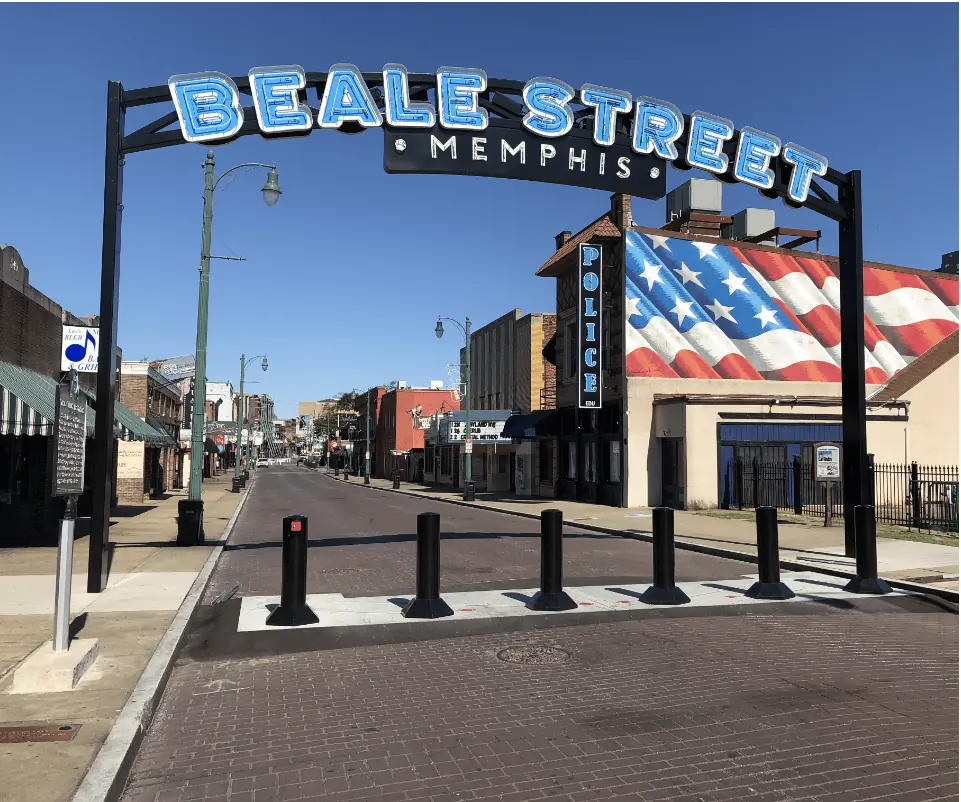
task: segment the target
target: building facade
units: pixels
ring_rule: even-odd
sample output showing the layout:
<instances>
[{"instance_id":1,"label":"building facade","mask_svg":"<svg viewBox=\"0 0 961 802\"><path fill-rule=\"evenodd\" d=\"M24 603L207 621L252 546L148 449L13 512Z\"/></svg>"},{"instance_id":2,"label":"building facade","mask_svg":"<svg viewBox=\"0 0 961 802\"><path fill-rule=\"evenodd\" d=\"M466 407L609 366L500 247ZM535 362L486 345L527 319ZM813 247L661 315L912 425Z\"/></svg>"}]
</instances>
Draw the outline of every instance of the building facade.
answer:
<instances>
[{"instance_id":1,"label":"building facade","mask_svg":"<svg viewBox=\"0 0 961 802\"><path fill-rule=\"evenodd\" d=\"M183 417L181 393L175 382L168 381L149 362L125 362L121 364L122 381L120 391L121 402L142 420L166 437L151 441L124 441L118 444L117 496L121 503L142 504L145 497L156 498L162 497L170 489L182 487L184 483L180 444L180 427Z\"/></svg>"},{"instance_id":2,"label":"building facade","mask_svg":"<svg viewBox=\"0 0 961 802\"><path fill-rule=\"evenodd\" d=\"M429 428L431 416L460 408L456 393L444 388L405 387L385 391L380 400L375 433L376 448L372 450L377 472L372 475L387 479L394 470L401 470L410 480L419 481L423 479L424 465L425 429Z\"/></svg>"},{"instance_id":3,"label":"building facade","mask_svg":"<svg viewBox=\"0 0 961 802\"><path fill-rule=\"evenodd\" d=\"M524 412L554 408L554 365L543 356L544 347L554 334L556 319L554 314L534 313L524 315L521 309L514 310L472 332L471 337L471 409L511 409ZM463 347L460 352L460 363L462 367L462 385L466 383L466 351Z\"/></svg>"},{"instance_id":4,"label":"building facade","mask_svg":"<svg viewBox=\"0 0 961 802\"><path fill-rule=\"evenodd\" d=\"M537 494L626 506L712 507L724 504L734 463L753 459L788 464L796 454L809 467L813 443L841 440L839 286L837 259L799 247L816 239L820 232L789 232L793 240L784 246L766 245L786 234L775 226L764 232L738 231L738 224L750 215L722 216L717 209L680 208L661 230L632 225L630 198L614 195L608 212L574 235L559 234L554 253L536 273L556 280L557 332L553 346L557 367L557 415L536 434ZM896 460L957 465L958 373L958 279L953 274L866 262L864 270L868 448L878 461ZM577 246L587 242L603 245L602 406L597 410L578 410ZM938 438L924 409L931 392L937 392L943 411L937 422L951 436Z\"/></svg>"}]
</instances>

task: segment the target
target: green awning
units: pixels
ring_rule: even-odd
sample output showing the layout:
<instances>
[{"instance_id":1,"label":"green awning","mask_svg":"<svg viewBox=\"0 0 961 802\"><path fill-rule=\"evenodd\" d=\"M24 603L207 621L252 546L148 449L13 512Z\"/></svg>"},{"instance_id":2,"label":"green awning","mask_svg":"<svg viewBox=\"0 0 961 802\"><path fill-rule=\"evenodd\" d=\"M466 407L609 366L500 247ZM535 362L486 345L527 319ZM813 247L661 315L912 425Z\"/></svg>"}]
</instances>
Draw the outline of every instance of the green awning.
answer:
<instances>
[{"instance_id":1,"label":"green awning","mask_svg":"<svg viewBox=\"0 0 961 802\"><path fill-rule=\"evenodd\" d=\"M57 382L52 378L14 364L0 361L0 434L31 435L52 435L55 416ZM86 412L86 426L88 437L94 434L94 412L88 404Z\"/></svg>"},{"instance_id":2,"label":"green awning","mask_svg":"<svg viewBox=\"0 0 961 802\"><path fill-rule=\"evenodd\" d=\"M143 441L150 445L159 446L165 446L174 444L170 436L160 432L121 403L115 400L115 434L119 439ZM83 392L96 404L96 394L91 390L82 387Z\"/></svg>"},{"instance_id":3,"label":"green awning","mask_svg":"<svg viewBox=\"0 0 961 802\"><path fill-rule=\"evenodd\" d=\"M158 432L163 439L163 445L173 447L177 446L177 441L171 436L164 423L158 419L148 415L147 420L148 425L149 425Z\"/></svg>"}]
</instances>

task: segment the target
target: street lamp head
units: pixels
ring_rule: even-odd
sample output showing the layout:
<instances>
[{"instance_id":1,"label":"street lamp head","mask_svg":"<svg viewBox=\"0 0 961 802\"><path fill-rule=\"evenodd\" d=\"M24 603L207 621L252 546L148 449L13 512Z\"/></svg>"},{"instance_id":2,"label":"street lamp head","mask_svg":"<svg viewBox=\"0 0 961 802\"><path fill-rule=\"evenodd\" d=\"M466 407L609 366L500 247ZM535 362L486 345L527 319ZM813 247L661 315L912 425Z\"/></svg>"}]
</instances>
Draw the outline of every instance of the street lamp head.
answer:
<instances>
[{"instance_id":1,"label":"street lamp head","mask_svg":"<svg viewBox=\"0 0 961 802\"><path fill-rule=\"evenodd\" d=\"M435 330L435 334L438 339L443 338L444 330L443 325L441 319L439 318L436 325Z\"/></svg>"},{"instance_id":2,"label":"street lamp head","mask_svg":"<svg viewBox=\"0 0 961 802\"><path fill-rule=\"evenodd\" d=\"M265 356L262 361L262 369L263 371L267 371L268 367L268 361L266 356Z\"/></svg>"},{"instance_id":3,"label":"street lamp head","mask_svg":"<svg viewBox=\"0 0 961 802\"><path fill-rule=\"evenodd\" d=\"M263 201L270 207L274 206L279 199L281 192L278 181L278 175L276 169L271 168L267 174L266 182L262 190Z\"/></svg>"}]
</instances>

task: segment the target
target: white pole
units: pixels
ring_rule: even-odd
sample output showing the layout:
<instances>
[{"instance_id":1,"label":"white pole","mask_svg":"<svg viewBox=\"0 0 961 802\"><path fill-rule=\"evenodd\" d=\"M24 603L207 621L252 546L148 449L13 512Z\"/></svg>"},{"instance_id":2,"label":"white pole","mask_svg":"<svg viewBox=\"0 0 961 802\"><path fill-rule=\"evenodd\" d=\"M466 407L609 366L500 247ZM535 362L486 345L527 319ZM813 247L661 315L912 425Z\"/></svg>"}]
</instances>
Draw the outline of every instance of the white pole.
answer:
<instances>
[{"instance_id":1,"label":"white pole","mask_svg":"<svg viewBox=\"0 0 961 802\"><path fill-rule=\"evenodd\" d=\"M69 633L72 572L76 510L76 497L69 495L64 517L61 522L58 550L53 648L54 652L67 652L69 648Z\"/></svg>"}]
</instances>

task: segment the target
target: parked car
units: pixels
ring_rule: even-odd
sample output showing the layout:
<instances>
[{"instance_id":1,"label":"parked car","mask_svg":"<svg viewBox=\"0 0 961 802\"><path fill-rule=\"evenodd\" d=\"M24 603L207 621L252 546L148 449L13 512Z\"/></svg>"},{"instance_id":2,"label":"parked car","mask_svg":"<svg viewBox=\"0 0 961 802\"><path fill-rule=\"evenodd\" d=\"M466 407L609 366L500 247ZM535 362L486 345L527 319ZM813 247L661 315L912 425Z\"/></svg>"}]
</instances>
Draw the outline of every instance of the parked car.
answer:
<instances>
[{"instance_id":1,"label":"parked car","mask_svg":"<svg viewBox=\"0 0 961 802\"><path fill-rule=\"evenodd\" d=\"M256 462L256 467L265 467L269 466L269 460L266 458L258 458Z\"/></svg>"}]
</instances>

